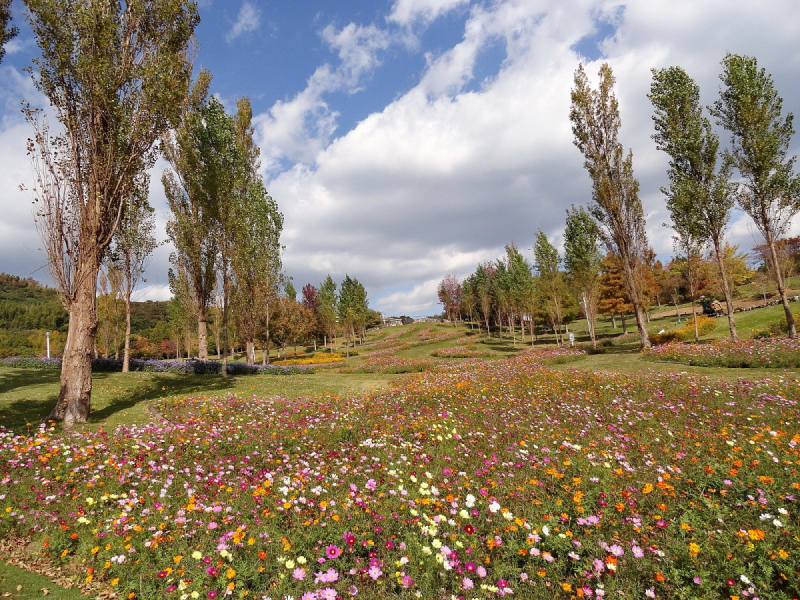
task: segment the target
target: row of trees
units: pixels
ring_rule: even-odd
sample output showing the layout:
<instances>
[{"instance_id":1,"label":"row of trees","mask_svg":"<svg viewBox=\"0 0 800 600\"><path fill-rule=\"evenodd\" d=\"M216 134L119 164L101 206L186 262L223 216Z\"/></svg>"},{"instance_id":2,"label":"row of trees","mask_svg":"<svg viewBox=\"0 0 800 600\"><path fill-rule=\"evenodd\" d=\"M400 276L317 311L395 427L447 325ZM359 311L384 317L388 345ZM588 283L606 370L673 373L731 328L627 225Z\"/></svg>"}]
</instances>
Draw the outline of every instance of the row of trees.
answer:
<instances>
[{"instance_id":1,"label":"row of trees","mask_svg":"<svg viewBox=\"0 0 800 600\"><path fill-rule=\"evenodd\" d=\"M209 308L214 298L221 317L219 336L216 345L225 366L230 352L231 314L234 319L236 328L245 343L248 364L254 363L256 341L262 331L266 333L266 346L269 347L270 319L283 280L280 241L283 219L276 202L267 194L259 173L259 150L253 139L252 110L248 98L238 100L236 115L229 116L217 98L209 97L210 72L202 71L191 91L188 104L177 127L161 144L171 169L164 173L162 180L172 214L167 227L168 234L176 250L170 258L174 268L170 270L170 287L183 312L196 317L198 358L207 360Z\"/></svg>"},{"instance_id":2,"label":"row of trees","mask_svg":"<svg viewBox=\"0 0 800 600\"><path fill-rule=\"evenodd\" d=\"M676 250L691 264L710 245L727 303L731 339L737 339L730 284L724 266L724 240L732 208L735 204L752 218L768 249L768 258L783 305L791 337L797 333L786 295L783 272L776 245L800 208L800 180L794 171L795 158L786 155L793 132L793 115L782 117L782 102L770 77L753 57L729 54L723 59L720 95L708 111L731 136L729 149L719 150L720 143L700 103L698 86L679 66L654 71L649 97L654 108L655 140L659 149L669 154L669 186L663 189L671 216ZM593 201L589 209L597 224L597 233L608 253L618 258L643 347L651 345L646 329L644 273L650 251L646 236L644 215L638 195L639 185L633 174L632 152L625 152L617 137L621 124L612 71L606 63L600 68L598 89L592 89L581 64L575 74L570 115L575 144L582 153L592 182ZM731 180L735 171L741 182Z\"/></svg>"},{"instance_id":3,"label":"row of trees","mask_svg":"<svg viewBox=\"0 0 800 600\"><path fill-rule=\"evenodd\" d=\"M439 298L449 319L454 321L463 317L475 322L491 336L492 325L502 337L504 328L515 340L518 327L524 342L527 330L532 344L543 327L552 330L561 344L565 328L578 317L586 318L591 341L596 346L595 321L597 314L610 318L614 328L622 326L623 333L627 333L627 318L634 314L633 302L628 294L620 256L609 253L603 256L595 222L584 208L573 208L567 214L563 256L541 231L537 234L532 265L512 244L506 247L506 254L499 261L480 264L476 271L461 281L453 274L446 275L439 284ZM675 305L704 296L708 298L724 298L723 286L712 254L693 257L692 263L681 257L676 257L665 266L650 252L639 270L645 319L649 321L650 311L671 302ZM747 266L748 253L738 253L738 248L726 245L722 250L727 278L735 287L753 281L760 275Z\"/></svg>"}]
</instances>

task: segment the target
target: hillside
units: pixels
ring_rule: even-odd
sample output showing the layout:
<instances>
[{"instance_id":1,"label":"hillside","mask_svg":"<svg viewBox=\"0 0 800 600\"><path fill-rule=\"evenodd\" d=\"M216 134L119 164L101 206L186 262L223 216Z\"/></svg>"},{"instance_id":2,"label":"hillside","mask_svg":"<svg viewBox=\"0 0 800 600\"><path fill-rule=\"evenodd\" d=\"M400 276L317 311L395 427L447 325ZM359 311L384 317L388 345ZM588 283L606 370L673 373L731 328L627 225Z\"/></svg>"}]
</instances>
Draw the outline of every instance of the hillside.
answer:
<instances>
[{"instance_id":1,"label":"hillside","mask_svg":"<svg viewBox=\"0 0 800 600\"><path fill-rule=\"evenodd\" d=\"M44 356L46 340L45 333L51 331L51 349L55 354L63 344L68 326L68 315L54 289L42 285L33 279L0 273L0 357L17 356ZM137 334L149 332L167 320L167 303L149 301L132 303L132 333Z\"/></svg>"}]
</instances>

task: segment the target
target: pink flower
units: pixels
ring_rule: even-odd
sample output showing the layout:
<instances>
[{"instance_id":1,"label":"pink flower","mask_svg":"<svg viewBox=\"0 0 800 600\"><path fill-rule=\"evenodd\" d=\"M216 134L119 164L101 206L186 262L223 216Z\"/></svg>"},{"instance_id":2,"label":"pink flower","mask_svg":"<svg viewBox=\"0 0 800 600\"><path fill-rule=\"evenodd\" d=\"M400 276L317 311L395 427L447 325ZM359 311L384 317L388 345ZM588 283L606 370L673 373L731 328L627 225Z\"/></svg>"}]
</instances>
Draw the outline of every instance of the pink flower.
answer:
<instances>
[{"instance_id":1,"label":"pink flower","mask_svg":"<svg viewBox=\"0 0 800 600\"><path fill-rule=\"evenodd\" d=\"M487 574L486 569L482 566L478 566L476 571L478 575L482 578L485 578Z\"/></svg>"},{"instance_id":2,"label":"pink flower","mask_svg":"<svg viewBox=\"0 0 800 600\"><path fill-rule=\"evenodd\" d=\"M466 590L472 589L474 588L474 584L472 580L468 577L464 577L462 581L462 587Z\"/></svg>"},{"instance_id":3,"label":"pink flower","mask_svg":"<svg viewBox=\"0 0 800 600\"><path fill-rule=\"evenodd\" d=\"M381 569L376 565L372 565L368 571L368 575L374 580L375 580L379 579L382 574L383 576L383 573Z\"/></svg>"},{"instance_id":4,"label":"pink flower","mask_svg":"<svg viewBox=\"0 0 800 600\"><path fill-rule=\"evenodd\" d=\"M299 568L299 567L294 569L293 573L293 577L297 580L302 581L305 577L306 576L306 572L304 568Z\"/></svg>"},{"instance_id":5,"label":"pink flower","mask_svg":"<svg viewBox=\"0 0 800 600\"><path fill-rule=\"evenodd\" d=\"M368 490L373 491L375 490L377 485L375 480L371 478L367 481L366 486Z\"/></svg>"},{"instance_id":6,"label":"pink flower","mask_svg":"<svg viewBox=\"0 0 800 600\"><path fill-rule=\"evenodd\" d=\"M321 590L318 590L318 597L322 600L335 600L337 595L336 591L334 589L326 587Z\"/></svg>"},{"instance_id":7,"label":"pink flower","mask_svg":"<svg viewBox=\"0 0 800 600\"><path fill-rule=\"evenodd\" d=\"M333 559L337 558L341 555L342 551L338 546L331 544L326 549L326 555L328 559Z\"/></svg>"},{"instance_id":8,"label":"pink flower","mask_svg":"<svg viewBox=\"0 0 800 600\"><path fill-rule=\"evenodd\" d=\"M403 588L408 588L415 584L413 580L410 576L406 575L402 578L401 584Z\"/></svg>"}]
</instances>

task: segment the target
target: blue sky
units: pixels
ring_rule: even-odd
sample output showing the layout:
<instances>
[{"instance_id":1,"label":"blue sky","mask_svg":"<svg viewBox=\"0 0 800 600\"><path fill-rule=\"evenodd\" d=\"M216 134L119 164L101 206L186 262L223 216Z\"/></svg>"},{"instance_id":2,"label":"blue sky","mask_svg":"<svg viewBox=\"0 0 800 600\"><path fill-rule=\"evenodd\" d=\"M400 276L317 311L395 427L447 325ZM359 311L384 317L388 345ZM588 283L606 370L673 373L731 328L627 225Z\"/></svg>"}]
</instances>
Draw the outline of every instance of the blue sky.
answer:
<instances>
[{"instance_id":1,"label":"blue sky","mask_svg":"<svg viewBox=\"0 0 800 600\"><path fill-rule=\"evenodd\" d=\"M532 262L530 247L539 228L560 245L566 208L589 201L591 186L573 142L568 117L571 80L580 61L593 76L605 60L614 68L623 122L621 140L632 149L652 247L666 260L672 251L661 187L667 162L652 141L651 107L647 98L651 69L680 64L698 81L707 105L717 97L719 64L726 51L753 55L772 74L787 111L800 112L800 49L800 4L794 0L747 1L741 0L482 0L385 0L272 2L264 0L202 0L196 66L213 72L212 90L231 110L237 98L248 95L253 105L265 184L285 215L284 264L298 289L308 282L318 285L329 272L339 282L347 272L366 285L372 307L390 314L422 315L438 312L435 287L445 273L470 274L479 262L497 259L512 240ZM0 270L49 282L32 219L30 197L17 188L32 176L23 148L30 133L19 112L20 99L44 107L24 71L37 49L24 21L21 2L14 0L15 17L23 32L10 45L0 73ZM138 298L165 299L167 295L168 244L154 254ZM152 173L151 202L156 209L162 238L168 214L159 176L165 165L159 161ZM729 238L747 250L758 240L747 218L735 214Z\"/></svg>"}]
</instances>

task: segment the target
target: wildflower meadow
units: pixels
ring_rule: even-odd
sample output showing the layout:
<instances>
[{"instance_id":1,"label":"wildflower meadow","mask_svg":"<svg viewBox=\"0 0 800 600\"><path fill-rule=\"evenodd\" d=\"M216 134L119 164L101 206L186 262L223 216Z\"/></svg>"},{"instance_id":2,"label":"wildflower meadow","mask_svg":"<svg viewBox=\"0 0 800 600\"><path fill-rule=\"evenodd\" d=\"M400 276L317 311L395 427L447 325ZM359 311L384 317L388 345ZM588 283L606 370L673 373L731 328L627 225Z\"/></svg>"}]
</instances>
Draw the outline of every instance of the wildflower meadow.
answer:
<instances>
[{"instance_id":1,"label":"wildflower meadow","mask_svg":"<svg viewBox=\"0 0 800 600\"><path fill-rule=\"evenodd\" d=\"M479 599L512 596L520 598L715 598L788 599L800 597L800 418L798 381L779 377L763 382L726 384L679 374L648 374L641 378L544 366L542 357L532 354L497 361L446 363L426 372L404 376L391 388L364 395L282 398L197 396L160 402L158 422L108 431L85 428L58 430L46 423L27 432L0 430L0 537L28 539L37 552L80 571L82 580L100 582L122 598L240 598L309 600L359 598Z\"/></svg>"}]
</instances>

